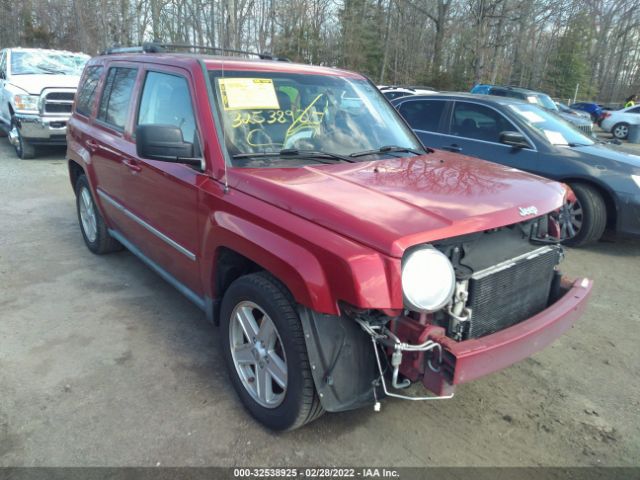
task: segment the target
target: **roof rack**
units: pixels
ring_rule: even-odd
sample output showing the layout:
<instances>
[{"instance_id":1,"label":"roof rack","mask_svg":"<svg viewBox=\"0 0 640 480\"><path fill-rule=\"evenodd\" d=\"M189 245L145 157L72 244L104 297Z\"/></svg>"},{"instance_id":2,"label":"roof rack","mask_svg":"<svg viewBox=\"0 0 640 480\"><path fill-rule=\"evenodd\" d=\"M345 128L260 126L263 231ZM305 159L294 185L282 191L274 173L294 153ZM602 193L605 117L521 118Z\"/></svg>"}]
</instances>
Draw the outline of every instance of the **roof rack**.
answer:
<instances>
[{"instance_id":1,"label":"roof rack","mask_svg":"<svg viewBox=\"0 0 640 480\"><path fill-rule=\"evenodd\" d=\"M256 56L262 60L266 60L290 62L289 58L274 55L268 52L260 53L234 49L196 45L184 44L171 44L155 42L146 42L139 46L123 47L113 47L106 50L103 55L126 53L161 53L183 49L190 50L202 50L223 53L232 53Z\"/></svg>"}]
</instances>

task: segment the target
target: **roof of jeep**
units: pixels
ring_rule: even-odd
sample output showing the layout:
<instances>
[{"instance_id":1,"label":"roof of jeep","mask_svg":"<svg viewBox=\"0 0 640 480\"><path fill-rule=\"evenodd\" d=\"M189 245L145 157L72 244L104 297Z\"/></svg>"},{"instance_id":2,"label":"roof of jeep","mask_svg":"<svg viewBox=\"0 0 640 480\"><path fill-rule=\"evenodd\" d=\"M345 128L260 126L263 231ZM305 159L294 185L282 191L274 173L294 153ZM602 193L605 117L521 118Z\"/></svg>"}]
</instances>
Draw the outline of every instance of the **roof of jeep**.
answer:
<instances>
[{"instance_id":1,"label":"roof of jeep","mask_svg":"<svg viewBox=\"0 0 640 480\"><path fill-rule=\"evenodd\" d=\"M192 68L198 66L202 61L208 70L217 70L223 68L230 71L235 70L271 72L280 72L304 74L314 74L356 78L365 78L357 73L336 68L271 60L248 59L230 56L224 56L184 53L115 53L95 57L90 60L89 64L117 61L124 62L140 62L167 65L180 66L186 68Z\"/></svg>"}]
</instances>

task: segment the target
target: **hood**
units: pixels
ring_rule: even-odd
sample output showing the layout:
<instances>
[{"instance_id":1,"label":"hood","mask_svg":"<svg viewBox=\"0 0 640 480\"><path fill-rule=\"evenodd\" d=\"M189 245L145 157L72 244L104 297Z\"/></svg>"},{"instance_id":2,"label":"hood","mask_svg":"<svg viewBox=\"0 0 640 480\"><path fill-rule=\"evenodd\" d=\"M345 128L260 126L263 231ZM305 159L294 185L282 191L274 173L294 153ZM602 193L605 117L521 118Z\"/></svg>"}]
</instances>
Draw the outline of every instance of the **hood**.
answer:
<instances>
[{"instance_id":1,"label":"hood","mask_svg":"<svg viewBox=\"0 0 640 480\"><path fill-rule=\"evenodd\" d=\"M535 206L538 216L561 207L564 195L564 188L558 183L503 166L456 154L437 151L428 155L350 164L337 164L296 168L234 169L229 171L230 186L391 256L401 257L406 248L419 243L428 242L517 223L537 216L530 213ZM520 208L530 209L521 213Z\"/></svg>"},{"instance_id":2,"label":"hood","mask_svg":"<svg viewBox=\"0 0 640 480\"><path fill-rule=\"evenodd\" d=\"M71 75L58 75L36 74L29 74L27 75L12 75L10 79L10 83L30 94L35 95L39 95L44 88L77 88L81 76Z\"/></svg>"},{"instance_id":3,"label":"hood","mask_svg":"<svg viewBox=\"0 0 640 480\"><path fill-rule=\"evenodd\" d=\"M640 156L628 153L614 146L608 146L600 144L596 144L588 146L574 147L572 149L581 153L589 156L591 161L595 164L599 164L614 172L625 173L632 173L636 174L640 173Z\"/></svg>"},{"instance_id":4,"label":"hood","mask_svg":"<svg viewBox=\"0 0 640 480\"><path fill-rule=\"evenodd\" d=\"M574 125L581 126L591 126L592 122L590 118L588 119L580 115L573 115L569 113L565 112L555 112L565 120Z\"/></svg>"}]
</instances>

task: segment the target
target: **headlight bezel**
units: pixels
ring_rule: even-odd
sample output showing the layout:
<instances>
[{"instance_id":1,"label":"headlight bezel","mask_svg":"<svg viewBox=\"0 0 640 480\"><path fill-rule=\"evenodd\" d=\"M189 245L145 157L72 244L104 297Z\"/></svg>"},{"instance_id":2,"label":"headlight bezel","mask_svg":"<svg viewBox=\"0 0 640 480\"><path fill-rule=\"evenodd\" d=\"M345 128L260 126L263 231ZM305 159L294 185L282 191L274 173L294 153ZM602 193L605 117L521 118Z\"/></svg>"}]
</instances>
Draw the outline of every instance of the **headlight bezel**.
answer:
<instances>
[{"instance_id":1,"label":"headlight bezel","mask_svg":"<svg viewBox=\"0 0 640 480\"><path fill-rule=\"evenodd\" d=\"M427 244L414 249L404 255L401 268L401 283L404 305L410 310L422 313L432 313L440 310L451 302L455 289L456 281L454 268L448 257L438 250ZM426 290L430 287L429 282L437 278L444 282L434 286L438 291ZM434 297L428 300L424 299L425 295ZM417 288L421 290L411 290Z\"/></svg>"},{"instance_id":2,"label":"headlight bezel","mask_svg":"<svg viewBox=\"0 0 640 480\"><path fill-rule=\"evenodd\" d=\"M36 95L26 94L15 94L13 99L15 107L17 112L24 112L35 113L39 112L39 108L40 96Z\"/></svg>"}]
</instances>

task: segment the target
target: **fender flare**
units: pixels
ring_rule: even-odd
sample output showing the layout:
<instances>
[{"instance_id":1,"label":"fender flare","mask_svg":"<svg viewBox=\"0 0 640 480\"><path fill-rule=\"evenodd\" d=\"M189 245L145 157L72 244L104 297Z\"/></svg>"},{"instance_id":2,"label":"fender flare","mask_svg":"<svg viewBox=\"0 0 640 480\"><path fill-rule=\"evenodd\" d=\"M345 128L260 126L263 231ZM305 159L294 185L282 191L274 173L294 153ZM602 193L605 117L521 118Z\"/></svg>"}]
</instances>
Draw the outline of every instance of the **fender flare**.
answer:
<instances>
[{"instance_id":1,"label":"fender flare","mask_svg":"<svg viewBox=\"0 0 640 480\"><path fill-rule=\"evenodd\" d=\"M287 287L297 303L308 307L314 310L332 314L339 314L339 309L328 287L328 280L321 263L313 253L294 242L274 232L245 219L223 211L219 211L214 213L205 227L203 251L203 285L212 285L206 293L213 303L220 301L215 282L215 268L220 248L226 248L245 257L273 275Z\"/></svg>"}]
</instances>

